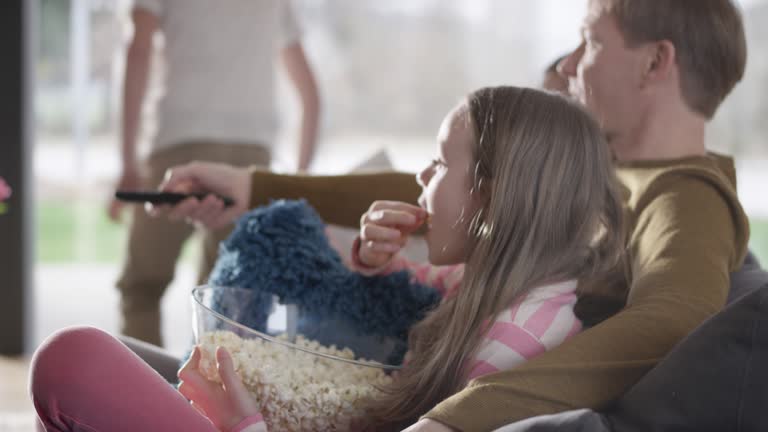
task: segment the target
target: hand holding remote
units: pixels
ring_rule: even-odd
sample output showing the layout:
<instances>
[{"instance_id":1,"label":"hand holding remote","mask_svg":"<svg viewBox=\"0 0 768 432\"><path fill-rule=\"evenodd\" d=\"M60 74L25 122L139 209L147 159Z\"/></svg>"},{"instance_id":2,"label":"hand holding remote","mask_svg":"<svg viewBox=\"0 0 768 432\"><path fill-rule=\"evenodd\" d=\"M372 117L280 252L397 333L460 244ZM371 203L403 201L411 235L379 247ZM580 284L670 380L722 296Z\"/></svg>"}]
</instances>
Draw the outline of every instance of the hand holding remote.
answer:
<instances>
[{"instance_id":1,"label":"hand holding remote","mask_svg":"<svg viewBox=\"0 0 768 432\"><path fill-rule=\"evenodd\" d=\"M193 221L211 229L217 229L222 228L232 223L248 210L251 190L250 173L247 168L239 168L224 164L207 162L195 162L172 168L166 174L166 178L160 186L160 192L194 195L183 199L169 208L169 204L161 205L152 205L149 211L152 215L166 214L172 220L184 220ZM223 197L231 198L231 205L227 201Z\"/></svg>"}]
</instances>

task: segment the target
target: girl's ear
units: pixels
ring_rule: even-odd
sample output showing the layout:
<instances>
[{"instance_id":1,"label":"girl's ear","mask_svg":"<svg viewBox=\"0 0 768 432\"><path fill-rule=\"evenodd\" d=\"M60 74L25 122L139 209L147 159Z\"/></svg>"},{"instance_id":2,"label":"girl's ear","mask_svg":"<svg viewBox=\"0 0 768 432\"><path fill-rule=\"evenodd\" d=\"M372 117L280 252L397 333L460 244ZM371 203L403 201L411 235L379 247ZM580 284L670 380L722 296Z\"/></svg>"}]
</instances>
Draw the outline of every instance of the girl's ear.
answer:
<instances>
[{"instance_id":1,"label":"girl's ear","mask_svg":"<svg viewBox=\"0 0 768 432\"><path fill-rule=\"evenodd\" d=\"M490 182L485 181L481 180L477 182L475 186L473 186L470 192L470 201L472 205L473 214L480 211L488 201L490 198Z\"/></svg>"}]
</instances>

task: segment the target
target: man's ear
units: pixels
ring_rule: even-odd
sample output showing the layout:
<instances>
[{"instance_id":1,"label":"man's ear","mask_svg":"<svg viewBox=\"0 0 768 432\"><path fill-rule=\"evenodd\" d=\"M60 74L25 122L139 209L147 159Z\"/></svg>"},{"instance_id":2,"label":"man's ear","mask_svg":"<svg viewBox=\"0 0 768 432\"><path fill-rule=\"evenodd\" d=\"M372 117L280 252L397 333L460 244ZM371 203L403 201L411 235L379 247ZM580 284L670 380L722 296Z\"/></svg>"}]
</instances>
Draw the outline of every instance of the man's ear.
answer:
<instances>
[{"instance_id":1,"label":"man's ear","mask_svg":"<svg viewBox=\"0 0 768 432\"><path fill-rule=\"evenodd\" d=\"M662 81L668 78L677 66L676 51L674 44L667 40L663 40L649 44L647 62L644 75L644 84L650 84L654 82Z\"/></svg>"}]
</instances>

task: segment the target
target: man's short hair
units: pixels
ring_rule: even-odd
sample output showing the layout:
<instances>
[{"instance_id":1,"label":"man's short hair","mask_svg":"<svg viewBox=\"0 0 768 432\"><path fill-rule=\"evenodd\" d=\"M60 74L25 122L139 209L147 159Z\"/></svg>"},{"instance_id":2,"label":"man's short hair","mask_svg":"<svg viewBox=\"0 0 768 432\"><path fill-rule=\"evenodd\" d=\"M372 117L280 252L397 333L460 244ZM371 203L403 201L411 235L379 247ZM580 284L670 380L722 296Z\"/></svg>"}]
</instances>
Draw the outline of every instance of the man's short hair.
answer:
<instances>
[{"instance_id":1,"label":"man's short hair","mask_svg":"<svg viewBox=\"0 0 768 432\"><path fill-rule=\"evenodd\" d=\"M709 118L713 117L718 107L743 76L746 66L747 52L745 32L740 11L732 0L609 0L609 11L616 19L619 27L629 47L653 41L669 40L675 47L678 66L680 70L681 90L684 99L691 109Z\"/></svg>"}]
</instances>

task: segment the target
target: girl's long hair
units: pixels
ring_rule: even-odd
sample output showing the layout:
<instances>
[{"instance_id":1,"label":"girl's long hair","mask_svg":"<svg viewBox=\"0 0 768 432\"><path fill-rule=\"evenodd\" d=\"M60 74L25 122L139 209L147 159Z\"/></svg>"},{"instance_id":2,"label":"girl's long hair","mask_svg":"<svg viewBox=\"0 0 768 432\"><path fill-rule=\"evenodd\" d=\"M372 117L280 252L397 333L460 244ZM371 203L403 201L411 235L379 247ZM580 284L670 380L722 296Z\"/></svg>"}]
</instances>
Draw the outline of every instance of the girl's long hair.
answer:
<instances>
[{"instance_id":1,"label":"girl's long hair","mask_svg":"<svg viewBox=\"0 0 768 432\"><path fill-rule=\"evenodd\" d=\"M446 299L409 333L411 356L408 364L381 397L372 403L369 413L376 430L394 429L414 421L433 407L465 386L470 361L478 350L487 325L535 287L551 282L592 276L615 265L623 248L621 197L613 169L611 153L596 122L576 103L556 94L516 87L483 88L468 96L467 105L476 145L473 151L474 167L471 193L480 206L471 219L464 278L455 296Z\"/></svg>"}]
</instances>

